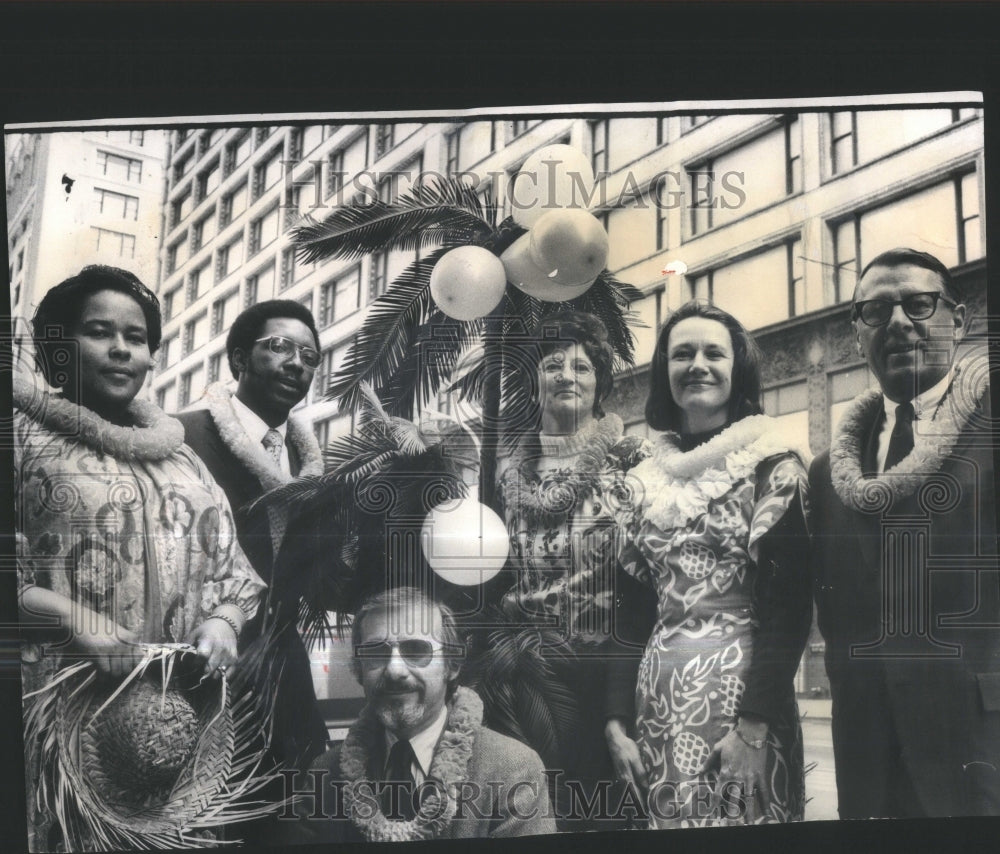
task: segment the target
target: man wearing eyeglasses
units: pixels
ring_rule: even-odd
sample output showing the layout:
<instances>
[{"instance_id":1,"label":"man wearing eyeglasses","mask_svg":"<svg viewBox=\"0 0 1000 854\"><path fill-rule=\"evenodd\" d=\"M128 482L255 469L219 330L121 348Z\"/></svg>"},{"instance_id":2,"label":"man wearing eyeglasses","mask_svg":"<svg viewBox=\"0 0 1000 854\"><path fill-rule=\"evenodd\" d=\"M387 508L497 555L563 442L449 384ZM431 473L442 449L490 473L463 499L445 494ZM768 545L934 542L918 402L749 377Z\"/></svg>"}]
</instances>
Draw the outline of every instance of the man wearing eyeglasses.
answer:
<instances>
[{"instance_id":1,"label":"man wearing eyeglasses","mask_svg":"<svg viewBox=\"0 0 1000 854\"><path fill-rule=\"evenodd\" d=\"M290 416L291 410L306 397L320 359L318 334L312 314L300 302L273 299L251 306L236 318L226 337L226 354L236 389L220 381L209 386L199 408L177 415L184 425L186 443L200 456L226 494L233 511L238 541L260 577L269 584L267 607L260 608L256 617L245 626L240 639L241 657L270 643L261 679L269 668L278 678L270 756L288 767L304 767L326 747L326 728L316 700L309 658L296 626L299 597L292 589L295 579L274 577L274 563L288 520L274 508L253 504L262 494L298 476L317 475L323 472L322 455L309 424ZM234 837L260 836L243 828Z\"/></svg>"},{"instance_id":2,"label":"man wearing eyeglasses","mask_svg":"<svg viewBox=\"0 0 1000 854\"><path fill-rule=\"evenodd\" d=\"M286 775L298 820L290 823L284 841L294 843L373 842L522 836L556 832L543 765L534 749L482 726L483 703L475 692L456 683L465 652L450 610L413 588L394 588L367 601L356 614L352 626L353 670L364 691L367 704L343 743L320 757L309 774Z\"/></svg>"},{"instance_id":3,"label":"man wearing eyeglasses","mask_svg":"<svg viewBox=\"0 0 1000 854\"><path fill-rule=\"evenodd\" d=\"M947 268L936 257L910 249L895 249L875 257L863 270L854 294L852 318L858 346L880 386L855 398L834 435L830 450L818 455L810 469L816 598L833 701L833 736L840 817L845 818L1000 814L1000 600L987 353L970 348L959 359L967 314Z\"/></svg>"}]
</instances>

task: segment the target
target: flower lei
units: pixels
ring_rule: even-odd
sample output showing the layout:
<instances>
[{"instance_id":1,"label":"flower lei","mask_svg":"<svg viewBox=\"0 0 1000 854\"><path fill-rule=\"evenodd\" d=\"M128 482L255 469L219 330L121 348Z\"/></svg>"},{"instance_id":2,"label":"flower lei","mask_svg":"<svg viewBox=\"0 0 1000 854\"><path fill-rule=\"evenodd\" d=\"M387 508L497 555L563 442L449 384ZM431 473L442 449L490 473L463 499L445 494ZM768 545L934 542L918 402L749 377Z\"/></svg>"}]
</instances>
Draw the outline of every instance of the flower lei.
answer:
<instances>
[{"instance_id":1,"label":"flower lei","mask_svg":"<svg viewBox=\"0 0 1000 854\"><path fill-rule=\"evenodd\" d=\"M367 706L346 737L340 756L340 769L346 784L343 791L343 803L346 813L368 842L407 841L437 838L448 829L457 811L456 798L458 785L466 780L467 767L471 759L477 729L482 725L483 703L477 694L469 688L458 687L449 710L447 723L435 751L427 781L435 785L428 787L415 817L411 820L394 821L387 818L378 804L373 807L370 799L359 802L355 790L363 784L369 792L375 791L373 781L366 779L372 754L383 735L383 728Z\"/></svg>"},{"instance_id":2,"label":"flower lei","mask_svg":"<svg viewBox=\"0 0 1000 854\"><path fill-rule=\"evenodd\" d=\"M861 464L865 441L880 410L883 395L880 389L867 390L856 397L844 417L830 448L831 479L835 491L845 506L867 512L891 495L897 500L910 496L925 483L929 476L937 472L951 455L960 436L978 411L977 404L986 392L989 373L985 355L970 357L956 367L952 381L944 397L924 429L914 431L914 446L909 455L887 472L865 477Z\"/></svg>"},{"instance_id":3,"label":"flower lei","mask_svg":"<svg viewBox=\"0 0 1000 854\"><path fill-rule=\"evenodd\" d=\"M180 422L165 413L151 402L137 398L128 403L127 411L135 426L122 426L111 423L87 407L72 402L61 395L49 392L15 376L13 380L13 405L27 418L56 434L74 439L117 460L163 460L178 451L184 443L184 429Z\"/></svg>"},{"instance_id":4,"label":"flower lei","mask_svg":"<svg viewBox=\"0 0 1000 854\"><path fill-rule=\"evenodd\" d=\"M580 432L551 444L557 448L557 453L566 457L577 454L571 468L541 478L537 470L538 455L528 442L520 444L511 455L509 465L502 481L504 504L508 511L539 522L545 527L554 528L564 524L580 500L597 492L609 453L622 439L624 428L621 418L614 414L609 414Z\"/></svg>"},{"instance_id":5,"label":"flower lei","mask_svg":"<svg viewBox=\"0 0 1000 854\"><path fill-rule=\"evenodd\" d=\"M805 460L807 454L776 432L776 422L768 416L758 415L745 418L731 425L709 441L688 452L682 452L678 446L676 434L667 433L659 437L651 456L633 469L631 474L642 486L641 504L644 518L664 531L682 527L707 511L709 502L726 494L735 483L752 475L763 460L792 451Z\"/></svg>"}]
</instances>

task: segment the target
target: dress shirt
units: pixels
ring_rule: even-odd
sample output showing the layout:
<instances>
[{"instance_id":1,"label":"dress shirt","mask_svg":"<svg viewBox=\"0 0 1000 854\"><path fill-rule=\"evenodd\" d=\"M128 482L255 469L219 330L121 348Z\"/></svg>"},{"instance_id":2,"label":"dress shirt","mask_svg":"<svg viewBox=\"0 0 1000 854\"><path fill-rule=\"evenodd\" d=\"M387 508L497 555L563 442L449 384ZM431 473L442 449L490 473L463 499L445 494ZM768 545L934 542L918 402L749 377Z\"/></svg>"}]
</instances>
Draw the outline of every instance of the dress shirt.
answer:
<instances>
[{"instance_id":1,"label":"dress shirt","mask_svg":"<svg viewBox=\"0 0 1000 854\"><path fill-rule=\"evenodd\" d=\"M272 428L251 409L247 406L234 394L231 399L234 411L239 421L252 442L262 450L270 459L270 455L264 447L263 440L268 430L273 429L280 433L282 439L280 467L284 474L291 475L290 462L288 449L285 443L287 432L287 421L276 427Z\"/></svg>"},{"instance_id":2,"label":"dress shirt","mask_svg":"<svg viewBox=\"0 0 1000 854\"><path fill-rule=\"evenodd\" d=\"M914 409L914 436L919 435L919 429L916 425L917 421L930 419L941 402L951 383L954 373L950 370L945 377L929 389L916 396L912 401ZM885 464L888 454L890 440L896 421L896 409L899 403L891 400L883 394L883 401L885 413L885 419L879 435L878 444L877 459L879 472L885 472Z\"/></svg>"},{"instance_id":3,"label":"dress shirt","mask_svg":"<svg viewBox=\"0 0 1000 854\"><path fill-rule=\"evenodd\" d=\"M426 780L430 770L436 746L447 723L448 709L446 705L434 720L426 728L409 739L416 760L411 766L414 782L418 787ZM387 758L394 743L398 740L395 735L386 730L386 754Z\"/></svg>"}]
</instances>

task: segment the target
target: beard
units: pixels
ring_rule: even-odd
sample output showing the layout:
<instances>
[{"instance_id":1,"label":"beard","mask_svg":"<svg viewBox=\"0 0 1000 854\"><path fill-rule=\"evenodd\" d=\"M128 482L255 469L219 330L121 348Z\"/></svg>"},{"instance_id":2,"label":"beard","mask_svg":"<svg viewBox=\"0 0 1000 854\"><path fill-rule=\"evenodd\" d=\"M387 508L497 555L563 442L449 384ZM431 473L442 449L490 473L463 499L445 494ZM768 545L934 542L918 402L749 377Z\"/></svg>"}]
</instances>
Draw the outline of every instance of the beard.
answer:
<instances>
[{"instance_id":1,"label":"beard","mask_svg":"<svg viewBox=\"0 0 1000 854\"><path fill-rule=\"evenodd\" d=\"M379 720L388 731L395 732L409 729L420 723L425 713L425 705L421 696L417 695L396 696L390 695L382 695L374 702L374 710Z\"/></svg>"}]
</instances>

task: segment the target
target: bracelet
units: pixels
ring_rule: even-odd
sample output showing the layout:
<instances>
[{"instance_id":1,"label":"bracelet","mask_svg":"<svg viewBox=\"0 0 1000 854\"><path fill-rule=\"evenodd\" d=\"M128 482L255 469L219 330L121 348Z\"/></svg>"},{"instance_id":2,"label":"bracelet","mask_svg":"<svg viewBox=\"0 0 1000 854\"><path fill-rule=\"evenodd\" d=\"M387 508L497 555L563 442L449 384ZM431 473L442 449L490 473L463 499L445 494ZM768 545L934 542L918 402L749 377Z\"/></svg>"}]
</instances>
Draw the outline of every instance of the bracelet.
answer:
<instances>
[{"instance_id":1,"label":"bracelet","mask_svg":"<svg viewBox=\"0 0 1000 854\"><path fill-rule=\"evenodd\" d=\"M749 747L756 750L762 749L766 743L766 737L754 740L748 740L740 731L738 727L736 727L735 731L740 740Z\"/></svg>"},{"instance_id":2,"label":"bracelet","mask_svg":"<svg viewBox=\"0 0 1000 854\"><path fill-rule=\"evenodd\" d=\"M222 620L228 624L233 630L235 638L239 640L240 634L240 629L233 618L220 612L216 612L211 615L210 619L213 618Z\"/></svg>"}]
</instances>

